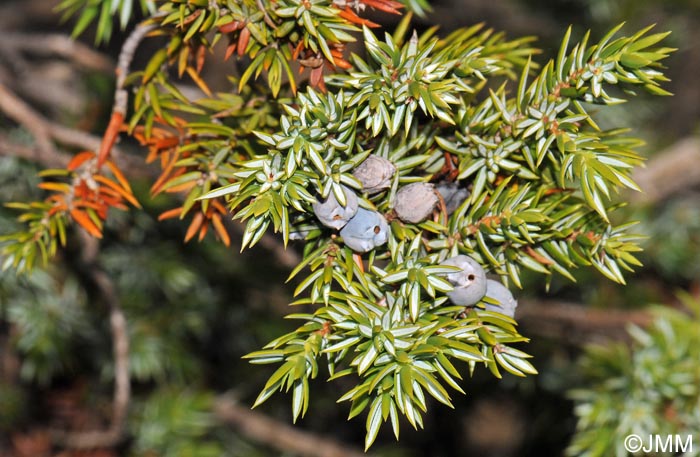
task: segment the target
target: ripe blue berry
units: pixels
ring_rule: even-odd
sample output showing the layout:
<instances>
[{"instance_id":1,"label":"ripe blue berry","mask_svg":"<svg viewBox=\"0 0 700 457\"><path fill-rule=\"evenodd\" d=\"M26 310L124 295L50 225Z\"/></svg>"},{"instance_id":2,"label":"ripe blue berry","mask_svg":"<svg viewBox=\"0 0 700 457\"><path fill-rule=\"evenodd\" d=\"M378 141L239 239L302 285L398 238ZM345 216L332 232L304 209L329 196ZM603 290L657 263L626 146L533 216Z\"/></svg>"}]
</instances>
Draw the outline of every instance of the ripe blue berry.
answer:
<instances>
[{"instance_id":1,"label":"ripe blue berry","mask_svg":"<svg viewBox=\"0 0 700 457\"><path fill-rule=\"evenodd\" d=\"M469 256L463 255L459 255L443 261L440 265L447 265L461 268L461 271L447 274L446 279L454 286L453 290L447 293L448 298L456 305L465 306L472 306L479 302L484 296L486 292L486 277L485 272L481 265Z\"/></svg>"},{"instance_id":2,"label":"ripe blue berry","mask_svg":"<svg viewBox=\"0 0 700 457\"><path fill-rule=\"evenodd\" d=\"M341 229L357 213L358 207L358 202L356 194L349 188L343 186L343 192L346 199L346 204L342 206L332 191L325 200L315 202L312 206L316 216L322 224L328 227L336 229Z\"/></svg>"},{"instance_id":3,"label":"ripe blue berry","mask_svg":"<svg viewBox=\"0 0 700 457\"><path fill-rule=\"evenodd\" d=\"M489 303L485 303L485 309L490 311L499 312L512 318L515 314L515 310L518 304L509 289L499 282L494 280L488 279L486 285L486 296L498 302L500 306L493 305Z\"/></svg>"},{"instance_id":4,"label":"ripe blue berry","mask_svg":"<svg viewBox=\"0 0 700 457\"><path fill-rule=\"evenodd\" d=\"M362 208L359 208L353 218L341 229L340 233L346 245L356 252L363 253L386 243L388 239L389 226L386 220L380 213Z\"/></svg>"}]
</instances>

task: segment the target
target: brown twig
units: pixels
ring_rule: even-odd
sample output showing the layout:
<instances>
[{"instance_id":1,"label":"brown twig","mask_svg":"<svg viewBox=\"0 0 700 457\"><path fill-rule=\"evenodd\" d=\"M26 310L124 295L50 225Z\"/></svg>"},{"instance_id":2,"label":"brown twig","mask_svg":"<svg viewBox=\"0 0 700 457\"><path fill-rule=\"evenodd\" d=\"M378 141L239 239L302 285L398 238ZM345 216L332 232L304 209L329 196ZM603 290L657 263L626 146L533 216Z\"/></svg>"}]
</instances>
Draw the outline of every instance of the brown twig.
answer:
<instances>
[{"instance_id":1,"label":"brown twig","mask_svg":"<svg viewBox=\"0 0 700 457\"><path fill-rule=\"evenodd\" d=\"M41 155L47 156L55 154L55 151L52 140L67 146L76 147L88 150L97 150L101 143L101 139L95 135L62 126L51 121L40 114L16 95L4 84L0 83L0 109L10 117L29 131L34 137L41 154L36 157L37 162L45 159Z\"/></svg>"},{"instance_id":2,"label":"brown twig","mask_svg":"<svg viewBox=\"0 0 700 457\"><path fill-rule=\"evenodd\" d=\"M55 123L41 115L0 82L0 110L31 132L37 143L37 150L14 143L5 137L0 136L0 155L11 155L34 161L48 167L62 167L66 165L72 156L57 150L50 140L63 145L93 151L98 150L102 141L100 137L78 130L69 128ZM131 177L139 177L152 176L141 160L122 153L121 149L114 147L114 162ZM40 140L49 142L50 147L39 147Z\"/></svg>"},{"instance_id":3,"label":"brown twig","mask_svg":"<svg viewBox=\"0 0 700 457\"><path fill-rule=\"evenodd\" d=\"M128 106L128 92L125 87L126 79L136 50L146 35L158 26L150 21L154 18L162 15L165 13L160 13L142 22L132 31L123 44L118 59L117 66L115 70L116 78L116 86L114 98L114 103L109 123L105 131L98 153L97 162L98 166L102 165L111 153L123 125Z\"/></svg>"},{"instance_id":4,"label":"brown twig","mask_svg":"<svg viewBox=\"0 0 700 457\"><path fill-rule=\"evenodd\" d=\"M114 389L111 421L108 430L67 433L63 432L54 432L54 440L60 445L73 449L81 449L107 447L111 447L119 443L123 438L131 393L129 369L129 341L127 323L114 285L111 279L98 263L99 241L88 234L83 230L79 230L82 240L82 253L81 258L86 271L96 290L99 298L109 308L111 336L112 340L114 360Z\"/></svg>"},{"instance_id":5,"label":"brown twig","mask_svg":"<svg viewBox=\"0 0 700 457\"><path fill-rule=\"evenodd\" d=\"M125 88L125 84L133 58L138 47L147 34L156 28L156 24L149 22L152 19L163 15L159 14L139 24L131 33L124 42L121 48L115 71L116 77L116 88L114 100L113 112L118 112L125 116L128 102L128 93Z\"/></svg>"},{"instance_id":6,"label":"brown twig","mask_svg":"<svg viewBox=\"0 0 700 457\"><path fill-rule=\"evenodd\" d=\"M31 70L31 68L16 47L9 46L0 38L0 54L4 65L15 73L23 76L29 74Z\"/></svg>"},{"instance_id":7,"label":"brown twig","mask_svg":"<svg viewBox=\"0 0 700 457\"><path fill-rule=\"evenodd\" d=\"M111 72L114 68L114 63L108 58L92 48L61 34L37 34L15 33L4 33L0 32L0 41L3 47L10 48L32 53L38 55L57 55L71 61L84 68L90 69L102 72Z\"/></svg>"},{"instance_id":8,"label":"brown twig","mask_svg":"<svg viewBox=\"0 0 700 457\"><path fill-rule=\"evenodd\" d=\"M700 168L698 164L700 160L700 138L690 137L678 141L668 148L657 154L649 161L646 168L638 169L633 178L644 193L634 193L629 196L635 203L646 204L653 204L661 201L676 193L700 184Z\"/></svg>"},{"instance_id":9,"label":"brown twig","mask_svg":"<svg viewBox=\"0 0 700 457\"><path fill-rule=\"evenodd\" d=\"M34 136L39 152L43 155L50 155L55 151L51 139L51 135L44 119L3 84L0 81L0 109L9 117L27 129Z\"/></svg>"},{"instance_id":10,"label":"brown twig","mask_svg":"<svg viewBox=\"0 0 700 457\"><path fill-rule=\"evenodd\" d=\"M20 1L5 1L0 4L0 29L8 30L25 27L29 24L37 24L45 23L49 21L56 22L56 15L55 8L58 4L58 0L22 0Z\"/></svg>"},{"instance_id":11,"label":"brown twig","mask_svg":"<svg viewBox=\"0 0 700 457\"><path fill-rule=\"evenodd\" d=\"M644 310L598 309L578 304L558 301L541 301L521 300L516 312L516 319L526 329L524 333L533 333L554 338L576 345L592 341L604 339L625 339L627 335L625 329L628 324L634 324L640 326L650 325L652 318L651 314Z\"/></svg>"},{"instance_id":12,"label":"brown twig","mask_svg":"<svg viewBox=\"0 0 700 457\"><path fill-rule=\"evenodd\" d=\"M296 428L239 405L233 400L227 397L218 397L215 407L215 415L222 422L230 424L235 427L242 433L248 437L283 452L290 452L307 457L365 457L369 455L357 450L353 449L328 438Z\"/></svg>"},{"instance_id":13,"label":"brown twig","mask_svg":"<svg viewBox=\"0 0 700 457\"><path fill-rule=\"evenodd\" d=\"M56 151L50 155L46 155L40 156L37 152L35 148L15 143L4 136L0 134L0 156L10 156L19 158L34 162L48 168L64 168L68 163L72 156L68 154Z\"/></svg>"}]
</instances>

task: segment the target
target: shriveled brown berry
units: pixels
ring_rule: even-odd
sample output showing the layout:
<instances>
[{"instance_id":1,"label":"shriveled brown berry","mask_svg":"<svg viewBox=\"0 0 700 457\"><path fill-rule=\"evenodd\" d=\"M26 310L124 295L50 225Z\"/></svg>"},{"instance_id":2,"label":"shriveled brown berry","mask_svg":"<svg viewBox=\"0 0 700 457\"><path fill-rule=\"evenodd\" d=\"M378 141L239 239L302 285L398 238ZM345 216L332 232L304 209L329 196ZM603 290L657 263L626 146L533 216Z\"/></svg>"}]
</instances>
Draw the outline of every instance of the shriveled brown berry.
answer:
<instances>
[{"instance_id":1,"label":"shriveled brown berry","mask_svg":"<svg viewBox=\"0 0 700 457\"><path fill-rule=\"evenodd\" d=\"M419 223L425 220L429 217L439 201L433 184L421 182L408 184L397 191L394 208L395 212L402 221L410 223Z\"/></svg>"},{"instance_id":2,"label":"shriveled brown berry","mask_svg":"<svg viewBox=\"0 0 700 457\"><path fill-rule=\"evenodd\" d=\"M372 194L376 193L391 186L391 180L396 172L396 168L393 163L386 159L375 155L370 155L353 171L353 175L361 182L363 191Z\"/></svg>"},{"instance_id":3,"label":"shriveled brown berry","mask_svg":"<svg viewBox=\"0 0 700 457\"><path fill-rule=\"evenodd\" d=\"M460 187L458 183L446 182L448 183L441 183L436 185L436 189L441 195L443 197L448 215L452 214L470 195L469 191L466 188Z\"/></svg>"}]
</instances>

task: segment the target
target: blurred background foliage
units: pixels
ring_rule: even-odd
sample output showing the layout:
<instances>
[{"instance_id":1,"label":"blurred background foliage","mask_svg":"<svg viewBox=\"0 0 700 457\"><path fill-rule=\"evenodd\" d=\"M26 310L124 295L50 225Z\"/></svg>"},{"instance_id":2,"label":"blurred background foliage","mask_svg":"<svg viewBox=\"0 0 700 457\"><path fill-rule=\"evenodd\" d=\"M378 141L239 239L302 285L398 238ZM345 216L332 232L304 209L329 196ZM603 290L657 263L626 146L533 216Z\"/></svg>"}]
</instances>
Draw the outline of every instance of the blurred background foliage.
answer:
<instances>
[{"instance_id":1,"label":"blurred background foliage","mask_svg":"<svg viewBox=\"0 0 700 457\"><path fill-rule=\"evenodd\" d=\"M642 220L637 230L648 237L642 259L645 265L621 287L590 272L577 273L577 284L555 279L547 295L540 278L525 279L518 318L540 375L519 380L507 375L500 382L478 371L470 383L476 395L455 398L455 410L435 408L425 419L425 432L405 432L398 443L383 429L371 454L378 456L454 456L627 455L618 448L628 430L640 433L697 433L699 424L700 322L696 303L700 288L700 211L699 187L690 185L657 199L637 196L621 217ZM133 395L129 424L130 438L121 449L60 455L205 456L254 456L297 455L293 451L281 452L272 442L263 442L215 408L224 398L250 406L270 370L247 364L241 357L294 326L282 318L294 287L283 285L290 267L264 245L238 255L239 245L227 249L212 240L182 245L185 227L175 221L157 223L158 214L173 204L163 195L151 200L145 182L136 182L134 191L146 210L112 214L100 255L107 272L114 279L129 323ZM21 278L10 272L0 273L0 455L55 455L47 435L55 427L74 429L104 422L109 410L113 370L107 311L93 302L93 290L69 249L49 268ZM642 97L609 110L616 125L635 125L634 134L647 140L645 151L650 158L681 140L697 134L700 111L700 4L694 0L433 0L433 12L418 22L422 28L437 23L445 30L482 21L512 37L537 34L545 54L553 55L568 23L579 37L588 27L598 33L624 20L634 29L656 22L661 30L673 30L668 45L680 48L668 61L672 98ZM28 68L19 68L3 35L15 32L70 33L71 24L60 25L50 0L13 1L0 4L0 79L60 123L98 132L103 129L111 106L110 76L57 58L26 58ZM335 404L336 393L317 380L309 414L296 427L359 449L363 440L363 426L345 421L346 409ZM31 146L31 136L0 115L0 185L3 201L26 200L35 192L37 166L2 149L5 141ZM290 417L289 399L281 395L270 400L261 411L287 425ZM115 22L112 40L100 49L114 58L124 36ZM0 208L0 233L12 232L15 213ZM205 72L215 82L218 69L211 65ZM82 39L91 44L92 24ZM636 417L649 418L646 427L634 421ZM630 321L642 327L625 330Z\"/></svg>"}]
</instances>

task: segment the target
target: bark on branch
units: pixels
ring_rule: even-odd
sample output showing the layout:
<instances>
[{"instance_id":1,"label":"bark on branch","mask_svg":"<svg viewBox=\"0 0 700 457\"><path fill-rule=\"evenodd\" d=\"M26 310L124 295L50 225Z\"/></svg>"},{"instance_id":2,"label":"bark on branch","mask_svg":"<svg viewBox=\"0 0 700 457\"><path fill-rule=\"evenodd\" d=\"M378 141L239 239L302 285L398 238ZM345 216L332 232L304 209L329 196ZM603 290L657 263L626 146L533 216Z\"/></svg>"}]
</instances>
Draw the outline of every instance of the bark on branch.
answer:
<instances>
[{"instance_id":1,"label":"bark on branch","mask_svg":"<svg viewBox=\"0 0 700 457\"><path fill-rule=\"evenodd\" d=\"M223 396L218 398L215 407L215 415L220 421L231 425L246 436L258 442L269 446L282 452L290 452L306 457L367 457L371 455L348 447L331 439L312 433L301 430L257 412L251 410L238 404L228 397Z\"/></svg>"},{"instance_id":2,"label":"bark on branch","mask_svg":"<svg viewBox=\"0 0 700 457\"><path fill-rule=\"evenodd\" d=\"M537 301L521 300L515 316L519 324L526 329L526 333L540 335L557 339L569 344L578 345L598 340L609 339L623 339L627 338L626 326L630 324L641 326L648 326L652 320L651 314L644 310L597 309L579 304L552 300Z\"/></svg>"},{"instance_id":3,"label":"bark on branch","mask_svg":"<svg viewBox=\"0 0 700 457\"><path fill-rule=\"evenodd\" d=\"M630 196L633 202L643 204L654 204L664 200L672 195L700 184L700 138L690 137L678 141L668 148L657 154L649 161L646 168L638 169L633 177L644 193L635 193Z\"/></svg>"},{"instance_id":4,"label":"bark on branch","mask_svg":"<svg viewBox=\"0 0 700 457\"><path fill-rule=\"evenodd\" d=\"M139 24L126 39L122 46L115 71L116 75L116 87L111 117L102 140L97 156L97 162L98 166L102 165L112 152L114 146L125 120L128 106L128 92L125 87L126 80L135 52L142 41L148 33L156 29L157 25L152 23L147 19ZM158 13L155 17L161 16L166 13Z\"/></svg>"},{"instance_id":5,"label":"bark on branch","mask_svg":"<svg viewBox=\"0 0 700 457\"><path fill-rule=\"evenodd\" d=\"M113 282L109 276L102 268L98 261L99 249L99 241L80 229L82 241L82 247L81 258L84 269L97 293L97 298L109 308L110 328L113 349L114 365L114 389L112 405L112 414L109 428L105 430L78 432L54 432L54 439L57 444L72 449L85 449L109 447L115 446L123 439L130 400L131 392L129 368L129 339L126 319Z\"/></svg>"},{"instance_id":6,"label":"bark on branch","mask_svg":"<svg viewBox=\"0 0 700 457\"><path fill-rule=\"evenodd\" d=\"M81 67L102 72L109 72L113 70L114 64L111 59L90 47L63 34L36 34L4 32L0 32L0 41L2 46L38 55L45 56L55 55L71 61Z\"/></svg>"},{"instance_id":7,"label":"bark on branch","mask_svg":"<svg viewBox=\"0 0 700 457\"><path fill-rule=\"evenodd\" d=\"M43 156L50 156L56 152L52 141L68 146L94 151L98 149L101 143L101 139L91 134L59 125L46 118L31 107L15 94L4 84L0 83L0 108L6 115L25 128L34 136L39 150L35 160L39 162L52 159Z\"/></svg>"}]
</instances>

